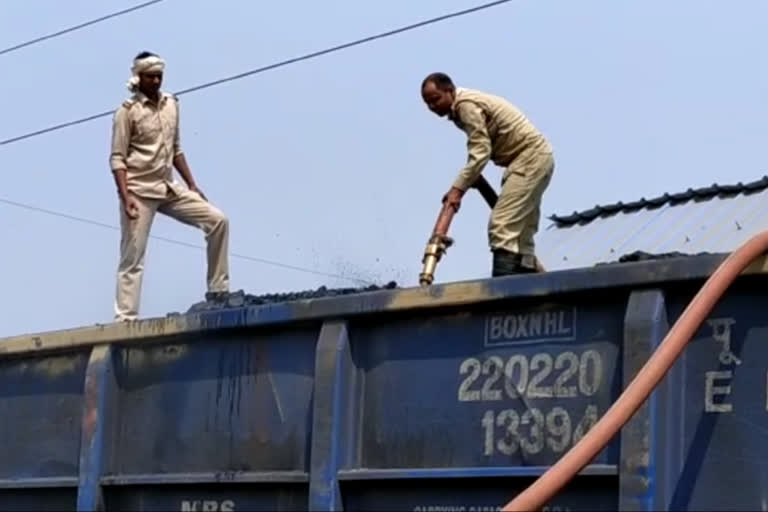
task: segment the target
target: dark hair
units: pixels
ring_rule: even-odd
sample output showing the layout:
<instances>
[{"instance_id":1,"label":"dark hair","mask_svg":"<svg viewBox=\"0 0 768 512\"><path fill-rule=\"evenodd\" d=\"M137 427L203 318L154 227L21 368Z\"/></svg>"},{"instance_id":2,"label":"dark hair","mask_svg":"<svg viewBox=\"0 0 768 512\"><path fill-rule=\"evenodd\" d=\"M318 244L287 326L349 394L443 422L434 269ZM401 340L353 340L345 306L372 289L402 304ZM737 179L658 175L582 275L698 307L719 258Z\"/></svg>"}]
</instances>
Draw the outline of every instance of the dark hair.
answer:
<instances>
[{"instance_id":1,"label":"dark hair","mask_svg":"<svg viewBox=\"0 0 768 512\"><path fill-rule=\"evenodd\" d=\"M142 59L153 56L157 56L157 55L151 52L147 51L143 51L136 56L134 60Z\"/></svg>"},{"instance_id":2,"label":"dark hair","mask_svg":"<svg viewBox=\"0 0 768 512\"><path fill-rule=\"evenodd\" d=\"M428 82L434 83L437 88L444 91L451 91L455 89L455 86L451 78L447 74L440 72L435 72L430 74L423 80L422 85L422 90Z\"/></svg>"}]
</instances>

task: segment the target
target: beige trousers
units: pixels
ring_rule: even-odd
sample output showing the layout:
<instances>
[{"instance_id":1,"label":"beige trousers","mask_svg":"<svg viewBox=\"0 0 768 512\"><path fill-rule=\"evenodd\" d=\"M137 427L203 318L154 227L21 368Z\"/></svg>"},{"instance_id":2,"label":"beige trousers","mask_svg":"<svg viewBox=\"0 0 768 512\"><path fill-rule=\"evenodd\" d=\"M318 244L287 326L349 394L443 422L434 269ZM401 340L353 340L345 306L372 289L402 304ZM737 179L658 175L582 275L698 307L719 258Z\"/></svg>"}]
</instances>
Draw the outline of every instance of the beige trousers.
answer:
<instances>
[{"instance_id":1,"label":"beige trousers","mask_svg":"<svg viewBox=\"0 0 768 512\"><path fill-rule=\"evenodd\" d=\"M169 190L165 199L151 199L134 196L138 205L138 219L129 219L120 201L121 233L120 258L117 274L116 296L114 311L116 321L135 320L138 315L146 249L152 223L156 212L167 215L185 224L199 228L204 232L207 245L207 287L209 292L228 291L229 285L228 250L229 228L228 218L217 208L204 200L196 193L180 187L177 194Z\"/></svg>"},{"instance_id":2,"label":"beige trousers","mask_svg":"<svg viewBox=\"0 0 768 512\"><path fill-rule=\"evenodd\" d=\"M491 250L502 249L523 255L522 265L532 268L536 267L534 236L537 232L540 219L540 207L543 194L550 182L554 169L554 160L551 153L531 151L520 155L507 167L502 178L501 192L491 214L488 226L488 239Z\"/></svg>"}]
</instances>

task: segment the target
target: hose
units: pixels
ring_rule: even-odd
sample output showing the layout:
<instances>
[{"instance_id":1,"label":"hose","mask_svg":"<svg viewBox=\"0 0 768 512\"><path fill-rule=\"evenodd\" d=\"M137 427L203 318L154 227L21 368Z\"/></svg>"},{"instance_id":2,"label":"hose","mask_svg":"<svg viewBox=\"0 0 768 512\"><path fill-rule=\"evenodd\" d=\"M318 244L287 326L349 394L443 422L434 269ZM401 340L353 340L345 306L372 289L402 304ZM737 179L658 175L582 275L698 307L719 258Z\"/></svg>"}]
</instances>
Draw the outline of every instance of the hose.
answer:
<instances>
[{"instance_id":1,"label":"hose","mask_svg":"<svg viewBox=\"0 0 768 512\"><path fill-rule=\"evenodd\" d=\"M433 235L443 236L447 236L448 231L453 218L456 212L455 208L447 203L444 203L439 214L433 229Z\"/></svg>"},{"instance_id":2,"label":"hose","mask_svg":"<svg viewBox=\"0 0 768 512\"><path fill-rule=\"evenodd\" d=\"M602 450L640 407L669 370L687 344L727 289L745 268L768 249L768 230L754 236L727 257L710 277L686 308L657 349L612 406L581 440L572 447L557 463L552 466L531 485L501 509L506 512L538 510L560 490Z\"/></svg>"},{"instance_id":3,"label":"hose","mask_svg":"<svg viewBox=\"0 0 768 512\"><path fill-rule=\"evenodd\" d=\"M453 218L456 213L456 209L447 203L443 203L431 235L427 243L422 260L423 266L422 271L419 276L419 280L420 286L425 287L431 285L434 279L434 275L437 265L447 249L453 244L453 240L447 236L448 231ZM479 176L474 183L472 187L477 189L491 208L493 208L498 198L491 185L487 182L483 176Z\"/></svg>"},{"instance_id":4,"label":"hose","mask_svg":"<svg viewBox=\"0 0 768 512\"><path fill-rule=\"evenodd\" d=\"M473 184L473 188L476 188L484 199L490 208L493 209L498 199L498 197L494 189L482 175L480 175Z\"/></svg>"},{"instance_id":5,"label":"hose","mask_svg":"<svg viewBox=\"0 0 768 512\"><path fill-rule=\"evenodd\" d=\"M437 265L449 246L453 245L453 240L447 234L456 210L445 202L441 209L428 242L422 259L423 267L419 277L420 286L424 287L432 284ZM471 186L477 189L489 207L493 209L499 197L493 188L481 174ZM540 273L547 272L539 259L535 257L535 264L536 272Z\"/></svg>"},{"instance_id":6,"label":"hose","mask_svg":"<svg viewBox=\"0 0 768 512\"><path fill-rule=\"evenodd\" d=\"M446 236L452 220L456 212L454 208L444 204L439 214L432 233L443 236ZM481 174L473 183L472 188L476 188L491 209L494 207L498 197L493 188Z\"/></svg>"}]
</instances>

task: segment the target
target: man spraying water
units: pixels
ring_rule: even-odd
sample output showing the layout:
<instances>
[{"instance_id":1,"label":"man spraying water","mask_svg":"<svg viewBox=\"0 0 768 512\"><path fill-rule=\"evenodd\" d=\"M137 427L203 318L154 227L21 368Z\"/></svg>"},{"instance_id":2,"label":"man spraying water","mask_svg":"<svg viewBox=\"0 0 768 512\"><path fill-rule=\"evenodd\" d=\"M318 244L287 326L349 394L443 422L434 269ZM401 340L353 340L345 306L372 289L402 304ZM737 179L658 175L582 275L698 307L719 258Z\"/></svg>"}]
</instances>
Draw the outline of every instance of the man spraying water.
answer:
<instances>
[{"instance_id":1,"label":"man spraying water","mask_svg":"<svg viewBox=\"0 0 768 512\"><path fill-rule=\"evenodd\" d=\"M492 277L539 271L535 252L534 235L538 230L541 200L554 172L554 159L551 145L518 108L503 98L479 91L455 86L451 78L443 73L432 73L423 80L421 90L422 98L431 111L441 117L446 117L467 134L468 157L466 165L459 173L443 201L458 212L464 192L475 185L489 159L504 169L498 199L493 207L488 226L488 242L493 255Z\"/></svg>"}]
</instances>

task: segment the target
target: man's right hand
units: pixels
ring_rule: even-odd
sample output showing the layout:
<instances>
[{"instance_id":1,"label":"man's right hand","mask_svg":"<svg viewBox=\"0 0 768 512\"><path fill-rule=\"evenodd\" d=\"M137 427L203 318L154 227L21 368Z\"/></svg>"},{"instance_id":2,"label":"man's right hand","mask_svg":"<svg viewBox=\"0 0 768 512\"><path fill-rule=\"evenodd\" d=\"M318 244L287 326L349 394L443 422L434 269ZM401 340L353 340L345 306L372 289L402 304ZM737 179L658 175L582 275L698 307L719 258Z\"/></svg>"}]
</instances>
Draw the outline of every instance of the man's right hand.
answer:
<instances>
[{"instance_id":1,"label":"man's right hand","mask_svg":"<svg viewBox=\"0 0 768 512\"><path fill-rule=\"evenodd\" d=\"M134 197L129 193L126 198L122 200L124 210L129 219L136 220L139 216L139 210L138 203Z\"/></svg>"},{"instance_id":2,"label":"man's right hand","mask_svg":"<svg viewBox=\"0 0 768 512\"><path fill-rule=\"evenodd\" d=\"M457 188L453 187L443 196L443 203L449 205L454 208L455 212L459 211L463 194L463 191Z\"/></svg>"}]
</instances>

